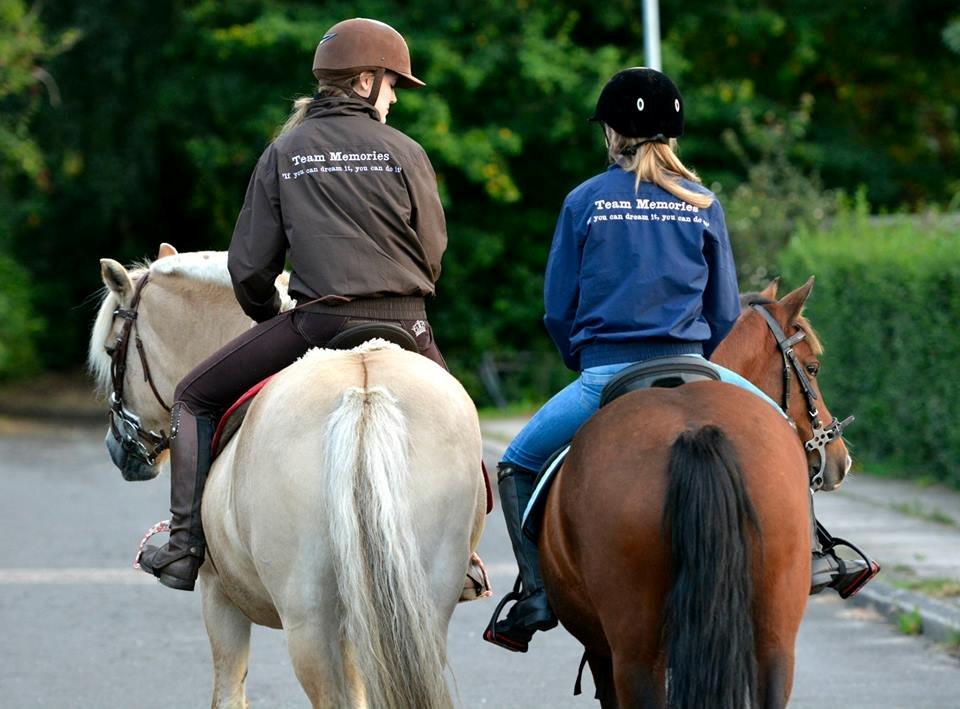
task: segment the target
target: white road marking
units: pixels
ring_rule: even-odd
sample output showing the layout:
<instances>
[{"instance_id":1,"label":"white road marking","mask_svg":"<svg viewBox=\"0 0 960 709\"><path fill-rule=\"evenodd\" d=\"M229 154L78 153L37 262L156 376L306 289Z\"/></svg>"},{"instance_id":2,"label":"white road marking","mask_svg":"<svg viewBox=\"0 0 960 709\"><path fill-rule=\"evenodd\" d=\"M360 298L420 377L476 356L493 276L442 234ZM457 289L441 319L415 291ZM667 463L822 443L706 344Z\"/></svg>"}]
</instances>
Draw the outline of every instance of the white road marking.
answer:
<instances>
[{"instance_id":1,"label":"white road marking","mask_svg":"<svg viewBox=\"0 0 960 709\"><path fill-rule=\"evenodd\" d=\"M17 584L38 585L101 584L124 585L156 584L158 580L142 571L128 568L0 568L0 585L12 585Z\"/></svg>"}]
</instances>

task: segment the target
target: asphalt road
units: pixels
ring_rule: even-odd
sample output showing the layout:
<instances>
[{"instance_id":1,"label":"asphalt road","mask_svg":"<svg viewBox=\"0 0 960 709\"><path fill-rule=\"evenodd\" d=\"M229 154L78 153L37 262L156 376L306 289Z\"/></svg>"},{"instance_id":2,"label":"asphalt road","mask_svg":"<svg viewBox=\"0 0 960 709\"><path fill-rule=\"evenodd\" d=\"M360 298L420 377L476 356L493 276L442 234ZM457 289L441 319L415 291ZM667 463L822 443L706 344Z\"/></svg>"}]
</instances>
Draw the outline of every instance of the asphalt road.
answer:
<instances>
[{"instance_id":1,"label":"asphalt road","mask_svg":"<svg viewBox=\"0 0 960 709\"><path fill-rule=\"evenodd\" d=\"M167 515L167 478L148 483L125 483L111 465L102 444L103 429L76 428L64 431L0 421L0 709L43 708L209 707L210 661L198 595L166 589L129 565L144 529ZM905 636L870 612L823 594L812 599L799 639L796 683L791 707L898 708L918 709L960 707L960 660L919 639ZM595 707L588 673L581 697L571 696L580 654L578 646L561 628L538 636L527 655L511 654L481 641L480 636L495 602L478 601L458 607L450 629L450 662L459 706L524 707ZM247 689L253 707L308 707L293 674L280 632L256 628ZM501 518L491 515L479 552L489 567L497 598L510 587L515 569Z\"/></svg>"}]
</instances>

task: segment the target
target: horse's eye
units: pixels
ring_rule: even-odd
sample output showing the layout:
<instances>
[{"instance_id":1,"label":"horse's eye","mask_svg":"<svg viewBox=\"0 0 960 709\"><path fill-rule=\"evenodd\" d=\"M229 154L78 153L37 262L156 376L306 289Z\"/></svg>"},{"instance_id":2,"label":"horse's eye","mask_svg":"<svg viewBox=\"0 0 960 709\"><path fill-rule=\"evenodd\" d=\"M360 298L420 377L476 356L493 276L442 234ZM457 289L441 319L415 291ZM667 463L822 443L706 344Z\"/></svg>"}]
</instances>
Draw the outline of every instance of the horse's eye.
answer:
<instances>
[{"instance_id":1,"label":"horse's eye","mask_svg":"<svg viewBox=\"0 0 960 709\"><path fill-rule=\"evenodd\" d=\"M820 367L820 362L810 362L805 367L808 374L814 377L818 374Z\"/></svg>"}]
</instances>

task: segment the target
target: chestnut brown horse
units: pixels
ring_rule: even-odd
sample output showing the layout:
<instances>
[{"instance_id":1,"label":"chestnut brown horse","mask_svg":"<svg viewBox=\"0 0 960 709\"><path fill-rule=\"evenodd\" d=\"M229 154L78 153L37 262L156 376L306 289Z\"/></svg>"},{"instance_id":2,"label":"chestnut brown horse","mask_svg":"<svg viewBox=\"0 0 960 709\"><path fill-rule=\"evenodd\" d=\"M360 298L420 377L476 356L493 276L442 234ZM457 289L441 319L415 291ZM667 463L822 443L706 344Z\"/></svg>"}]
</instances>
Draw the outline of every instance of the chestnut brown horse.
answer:
<instances>
[{"instance_id":1,"label":"chestnut brown horse","mask_svg":"<svg viewBox=\"0 0 960 709\"><path fill-rule=\"evenodd\" d=\"M731 384L712 381L693 382L677 388L633 391L605 406L581 428L546 501L540 544L542 570L549 599L563 625L582 643L603 707L712 707L734 709L786 706L792 686L795 642L810 588L811 541L809 480L820 476L824 490L838 487L851 463L841 436L842 426L827 411L816 383L820 343L801 312L813 280L777 301L775 283L754 299L765 305L746 308L712 359L744 376L783 406L791 421L759 397Z\"/></svg>"}]
</instances>

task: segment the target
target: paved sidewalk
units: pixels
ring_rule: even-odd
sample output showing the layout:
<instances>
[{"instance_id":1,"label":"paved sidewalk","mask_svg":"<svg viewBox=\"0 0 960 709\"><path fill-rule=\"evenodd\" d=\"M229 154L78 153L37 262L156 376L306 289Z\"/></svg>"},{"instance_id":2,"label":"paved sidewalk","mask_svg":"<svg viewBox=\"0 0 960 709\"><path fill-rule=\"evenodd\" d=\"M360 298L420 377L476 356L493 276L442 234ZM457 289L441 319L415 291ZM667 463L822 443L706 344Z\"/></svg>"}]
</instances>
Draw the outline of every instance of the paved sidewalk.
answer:
<instances>
[{"instance_id":1,"label":"paved sidewalk","mask_svg":"<svg viewBox=\"0 0 960 709\"><path fill-rule=\"evenodd\" d=\"M932 641L960 645L960 492L937 486L923 486L912 481L892 480L854 473L850 475L839 490L816 494L814 500L818 518L834 536L849 539L879 561L882 567L881 573L850 601L858 605L872 606L894 621L906 616L922 621L922 633ZM525 422L525 418L484 419L481 423L486 448L491 455L499 455Z\"/></svg>"}]
</instances>

